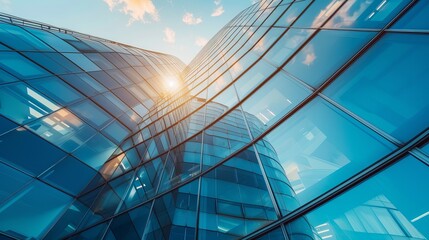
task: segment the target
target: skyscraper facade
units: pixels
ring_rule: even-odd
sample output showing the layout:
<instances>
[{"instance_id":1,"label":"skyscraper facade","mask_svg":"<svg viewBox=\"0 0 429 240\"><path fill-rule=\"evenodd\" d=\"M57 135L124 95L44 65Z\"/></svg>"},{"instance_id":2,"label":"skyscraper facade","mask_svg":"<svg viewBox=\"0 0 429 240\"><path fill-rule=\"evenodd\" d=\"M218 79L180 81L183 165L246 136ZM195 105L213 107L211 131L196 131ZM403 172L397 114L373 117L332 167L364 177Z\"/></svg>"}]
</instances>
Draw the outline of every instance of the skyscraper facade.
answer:
<instances>
[{"instance_id":1,"label":"skyscraper facade","mask_svg":"<svg viewBox=\"0 0 429 240\"><path fill-rule=\"evenodd\" d=\"M188 66L174 57L7 15L0 16L0 235L6 239L289 239L429 239L429 147L427 143L429 128L429 78L427 58L429 51L429 2L421 0L352 0L288 1L269 0L259 2L244 10L216 34Z\"/></svg>"}]
</instances>

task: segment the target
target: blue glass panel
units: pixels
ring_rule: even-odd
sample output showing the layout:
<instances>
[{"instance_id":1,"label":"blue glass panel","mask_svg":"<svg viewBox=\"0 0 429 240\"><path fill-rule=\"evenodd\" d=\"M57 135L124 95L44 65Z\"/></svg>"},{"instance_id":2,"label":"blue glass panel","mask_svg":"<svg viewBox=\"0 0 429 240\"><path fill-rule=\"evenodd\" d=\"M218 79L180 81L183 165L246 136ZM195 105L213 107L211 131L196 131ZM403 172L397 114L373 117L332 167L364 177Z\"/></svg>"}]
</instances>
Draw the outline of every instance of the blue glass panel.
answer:
<instances>
[{"instance_id":1,"label":"blue glass panel","mask_svg":"<svg viewBox=\"0 0 429 240\"><path fill-rule=\"evenodd\" d=\"M17 26L10 24L6 24L0 23L0 42L1 42L10 47L17 50L28 51L36 50L47 51L52 51L52 49L41 41L21 28Z\"/></svg>"},{"instance_id":2,"label":"blue glass panel","mask_svg":"<svg viewBox=\"0 0 429 240\"><path fill-rule=\"evenodd\" d=\"M0 202L2 202L6 200L14 193L18 191L29 182L29 181L33 179L27 175L12 168L4 164L0 164Z\"/></svg>"},{"instance_id":3,"label":"blue glass panel","mask_svg":"<svg viewBox=\"0 0 429 240\"><path fill-rule=\"evenodd\" d=\"M51 77L28 81L28 85L29 84L41 92L42 92L57 102L63 105L67 105L71 103L75 102L83 98L83 96L63 81L56 77L53 76Z\"/></svg>"},{"instance_id":4,"label":"blue glass panel","mask_svg":"<svg viewBox=\"0 0 429 240\"><path fill-rule=\"evenodd\" d=\"M243 110L246 116L249 127L254 137L259 135L268 127L272 125L276 122L311 93L312 92L293 80L282 71L281 71L272 78L247 100L242 104Z\"/></svg>"},{"instance_id":5,"label":"blue glass panel","mask_svg":"<svg viewBox=\"0 0 429 240\"><path fill-rule=\"evenodd\" d=\"M421 147L421 150L427 154L425 155L428 155L429 157L429 143L426 143L425 145Z\"/></svg>"},{"instance_id":6,"label":"blue glass panel","mask_svg":"<svg viewBox=\"0 0 429 240\"><path fill-rule=\"evenodd\" d=\"M65 156L64 152L23 128L19 128L0 136L0 148L2 149L0 152L0 160L8 163L22 170L30 173L35 177ZM25 145L25 150L22 149Z\"/></svg>"},{"instance_id":7,"label":"blue glass panel","mask_svg":"<svg viewBox=\"0 0 429 240\"><path fill-rule=\"evenodd\" d=\"M403 29L419 29L428 30L429 28L429 21L427 21L427 17L429 14L429 2L427 1L417 1L414 6L391 27L391 28L398 29L398 28Z\"/></svg>"},{"instance_id":8,"label":"blue glass panel","mask_svg":"<svg viewBox=\"0 0 429 240\"><path fill-rule=\"evenodd\" d=\"M50 75L43 69L21 55L15 52L0 52L0 66L5 70L17 77L23 79L27 79L41 77Z\"/></svg>"},{"instance_id":9,"label":"blue glass panel","mask_svg":"<svg viewBox=\"0 0 429 240\"><path fill-rule=\"evenodd\" d=\"M138 235L137 230L133 223L132 219L128 213L124 213L114 218L109 227L109 229L113 235L112 238L107 237L103 239L110 239L114 240L119 239L141 239L141 236ZM141 227L145 228L145 224L141 225L141 223L136 223L142 226Z\"/></svg>"},{"instance_id":10,"label":"blue glass panel","mask_svg":"<svg viewBox=\"0 0 429 240\"><path fill-rule=\"evenodd\" d=\"M267 61L275 65L275 66L279 66L283 64L294 52L315 30L289 29L280 39L275 45L272 49L270 49L264 57Z\"/></svg>"},{"instance_id":11,"label":"blue glass panel","mask_svg":"<svg viewBox=\"0 0 429 240\"><path fill-rule=\"evenodd\" d=\"M56 50L60 52L78 52L76 49L60 38L51 33L50 32L38 29L25 27L25 29L46 43Z\"/></svg>"},{"instance_id":12,"label":"blue glass panel","mask_svg":"<svg viewBox=\"0 0 429 240\"><path fill-rule=\"evenodd\" d=\"M73 240L87 240L102 239L105 234L108 223L103 223L96 226L92 227L87 230L76 235L71 237L70 239Z\"/></svg>"},{"instance_id":13,"label":"blue glass panel","mask_svg":"<svg viewBox=\"0 0 429 240\"><path fill-rule=\"evenodd\" d=\"M381 28L391 21L393 17L397 15L411 0L368 0L363 2L361 1L347 1L335 14L325 25L324 27L335 28Z\"/></svg>"},{"instance_id":14,"label":"blue glass panel","mask_svg":"<svg viewBox=\"0 0 429 240\"><path fill-rule=\"evenodd\" d=\"M267 233L262 236L258 237L257 240L278 240L285 239L285 238L282 231L280 227L277 228ZM292 239L294 239L293 237Z\"/></svg>"},{"instance_id":15,"label":"blue glass panel","mask_svg":"<svg viewBox=\"0 0 429 240\"><path fill-rule=\"evenodd\" d=\"M429 53L428 36L416 34L387 34L335 81L326 91L327 95L354 113L401 141L405 142L429 126L429 96L426 90L429 86L427 66L425 59Z\"/></svg>"},{"instance_id":16,"label":"blue glass panel","mask_svg":"<svg viewBox=\"0 0 429 240\"><path fill-rule=\"evenodd\" d=\"M80 67L85 71L89 72L90 71L96 71L101 70L101 69L86 57L82 54L78 53L64 53L64 57L65 56L73 62Z\"/></svg>"},{"instance_id":17,"label":"blue glass panel","mask_svg":"<svg viewBox=\"0 0 429 240\"><path fill-rule=\"evenodd\" d=\"M252 90L256 87L264 80L272 74L275 70L275 68L264 60L261 60L247 72L237 80L234 84L236 88L237 92L239 98L242 99Z\"/></svg>"},{"instance_id":18,"label":"blue glass panel","mask_svg":"<svg viewBox=\"0 0 429 240\"><path fill-rule=\"evenodd\" d=\"M112 116L111 116L96 105L91 100L87 99L87 100L81 102L71 106L70 105L70 109L77 115L88 121L90 124L97 128L101 128L106 125L108 121L112 119Z\"/></svg>"},{"instance_id":19,"label":"blue glass panel","mask_svg":"<svg viewBox=\"0 0 429 240\"><path fill-rule=\"evenodd\" d=\"M427 203L429 199L429 194L424 190L428 188L429 171L428 166L409 156L403 160L354 188L316 209L300 220L301 224L307 222L317 237L322 239L328 236L332 239L425 239L429 237ZM288 231L296 232L297 223L292 226L288 226Z\"/></svg>"},{"instance_id":20,"label":"blue glass panel","mask_svg":"<svg viewBox=\"0 0 429 240\"><path fill-rule=\"evenodd\" d=\"M106 95L110 95L113 97L114 97L111 93L107 92L102 95L98 95L92 98L93 101L105 109L109 110L108 111L111 115L119 117L120 116L124 113L122 109L120 108L115 104L110 101ZM123 105L125 106L124 103Z\"/></svg>"},{"instance_id":21,"label":"blue glass panel","mask_svg":"<svg viewBox=\"0 0 429 240\"><path fill-rule=\"evenodd\" d=\"M277 218L266 186L254 152L249 148L217 168L204 175L202 179L200 202L199 223L199 228L198 235L199 239L220 239L239 238L276 219Z\"/></svg>"},{"instance_id":22,"label":"blue glass panel","mask_svg":"<svg viewBox=\"0 0 429 240\"><path fill-rule=\"evenodd\" d=\"M100 54L98 53L88 53L84 55L87 57L93 62L101 68L104 69L113 69L116 67L105 58Z\"/></svg>"},{"instance_id":23,"label":"blue glass panel","mask_svg":"<svg viewBox=\"0 0 429 240\"><path fill-rule=\"evenodd\" d=\"M301 13L307 6L311 1L300 1L302 2L297 2L293 3L283 15L275 24L275 26L288 27L294 22Z\"/></svg>"},{"instance_id":24,"label":"blue glass panel","mask_svg":"<svg viewBox=\"0 0 429 240\"><path fill-rule=\"evenodd\" d=\"M130 131L117 121L113 121L115 122L110 123L107 127L103 129L103 133L104 133L109 137L116 143L118 144L122 142L126 136L130 133Z\"/></svg>"},{"instance_id":25,"label":"blue glass panel","mask_svg":"<svg viewBox=\"0 0 429 240\"><path fill-rule=\"evenodd\" d=\"M118 210L118 206L121 200L115 192L109 185L103 186L101 191L96 190L93 195L92 193L85 197L92 204L89 211L87 213L79 226L78 230L81 230L92 225L102 221L109 217L113 216L114 213Z\"/></svg>"},{"instance_id":26,"label":"blue glass panel","mask_svg":"<svg viewBox=\"0 0 429 240\"><path fill-rule=\"evenodd\" d=\"M40 178L50 183L59 188L64 190L69 193L76 195L86 186L95 175L96 173L95 171L79 161L75 157L68 156L60 162L44 173Z\"/></svg>"},{"instance_id":27,"label":"blue glass panel","mask_svg":"<svg viewBox=\"0 0 429 240\"><path fill-rule=\"evenodd\" d=\"M116 148L117 146L110 141L105 137L102 134L98 133L84 144L80 146L77 150L73 152L73 155L96 170L99 170L108 159Z\"/></svg>"},{"instance_id":28,"label":"blue glass panel","mask_svg":"<svg viewBox=\"0 0 429 240\"><path fill-rule=\"evenodd\" d=\"M79 74L65 75L60 76L62 78L71 85L78 89L80 91L84 94L88 96L92 96L97 94L103 92L107 91L105 87L99 83L97 81L87 74L83 73Z\"/></svg>"},{"instance_id":29,"label":"blue glass panel","mask_svg":"<svg viewBox=\"0 0 429 240\"><path fill-rule=\"evenodd\" d=\"M294 23L293 27L317 28L321 26L346 0L319 0L317 1L312 1L312 2L308 9L306 9L302 16Z\"/></svg>"},{"instance_id":30,"label":"blue glass panel","mask_svg":"<svg viewBox=\"0 0 429 240\"><path fill-rule=\"evenodd\" d=\"M0 230L18 238L28 238L39 239L43 237L46 232L72 200L71 197L38 181L34 181L34 182L0 205Z\"/></svg>"},{"instance_id":31,"label":"blue glass panel","mask_svg":"<svg viewBox=\"0 0 429 240\"><path fill-rule=\"evenodd\" d=\"M13 122L2 116L0 116L0 135L1 135L7 131L8 131L14 128L18 127L18 125Z\"/></svg>"},{"instance_id":32,"label":"blue glass panel","mask_svg":"<svg viewBox=\"0 0 429 240\"><path fill-rule=\"evenodd\" d=\"M103 71L99 71L95 72L89 72L90 75L100 83L104 85L106 88L111 89L117 88L121 86L116 80L109 75Z\"/></svg>"},{"instance_id":33,"label":"blue glass panel","mask_svg":"<svg viewBox=\"0 0 429 240\"><path fill-rule=\"evenodd\" d=\"M77 228L81 220L84 216L88 209L88 207L83 204L79 201L75 201L68 208L63 214L60 219L58 219L54 226L50 229L48 233L44 239L53 240L61 239L70 234L74 232Z\"/></svg>"},{"instance_id":34,"label":"blue glass panel","mask_svg":"<svg viewBox=\"0 0 429 240\"><path fill-rule=\"evenodd\" d=\"M218 121L204 132L203 162L203 170L215 164L240 148L247 144L250 140L249 134L240 108L235 109ZM220 103L217 107L213 102L211 105L216 108L221 108L223 107Z\"/></svg>"},{"instance_id":35,"label":"blue glass panel","mask_svg":"<svg viewBox=\"0 0 429 240\"><path fill-rule=\"evenodd\" d=\"M48 70L56 74L64 74L81 72L81 70L65 57L58 53L49 53L31 52L27 52L23 54L33 61L42 66Z\"/></svg>"},{"instance_id":36,"label":"blue glass panel","mask_svg":"<svg viewBox=\"0 0 429 240\"><path fill-rule=\"evenodd\" d=\"M288 72L314 87L318 87L341 66L364 46L375 34L374 32L340 31L321 31L293 58L290 61L284 68ZM334 52L337 54L332 54Z\"/></svg>"},{"instance_id":37,"label":"blue glass panel","mask_svg":"<svg viewBox=\"0 0 429 240\"><path fill-rule=\"evenodd\" d=\"M201 135L193 138L182 144L176 148L170 151L166 161L163 173L163 176L160 184L159 191L160 192L170 189L179 183L191 177L200 172L200 163L201 141Z\"/></svg>"},{"instance_id":38,"label":"blue glass panel","mask_svg":"<svg viewBox=\"0 0 429 240\"><path fill-rule=\"evenodd\" d=\"M394 146L344 113L320 99L318 97L264 138L273 146L275 154L270 156L281 164L284 170L281 174L285 174L297 196L297 200L302 204L319 195L385 155L392 150ZM288 199L277 197L277 201L286 201L286 206Z\"/></svg>"},{"instance_id":39,"label":"blue glass panel","mask_svg":"<svg viewBox=\"0 0 429 240\"><path fill-rule=\"evenodd\" d=\"M18 79L5 71L1 69L0 70L0 84L11 82L13 82L20 81Z\"/></svg>"},{"instance_id":40,"label":"blue glass panel","mask_svg":"<svg viewBox=\"0 0 429 240\"><path fill-rule=\"evenodd\" d=\"M150 218L144 234L144 239L177 239L190 240L195 238L196 216L198 185L198 179L155 200Z\"/></svg>"},{"instance_id":41,"label":"blue glass panel","mask_svg":"<svg viewBox=\"0 0 429 240\"><path fill-rule=\"evenodd\" d=\"M0 44L0 51L10 51L11 49L7 47L2 44Z\"/></svg>"},{"instance_id":42,"label":"blue glass panel","mask_svg":"<svg viewBox=\"0 0 429 240\"><path fill-rule=\"evenodd\" d=\"M95 134L95 130L76 116L66 109L63 108L56 112L29 124L28 127L39 135L47 140L63 149L68 152L70 152L74 150Z\"/></svg>"},{"instance_id":43,"label":"blue glass panel","mask_svg":"<svg viewBox=\"0 0 429 240\"><path fill-rule=\"evenodd\" d=\"M30 121L44 116L60 108L54 103L31 88L27 85L23 83L16 83L14 84L0 85L0 113L18 123L25 123Z\"/></svg>"}]
</instances>

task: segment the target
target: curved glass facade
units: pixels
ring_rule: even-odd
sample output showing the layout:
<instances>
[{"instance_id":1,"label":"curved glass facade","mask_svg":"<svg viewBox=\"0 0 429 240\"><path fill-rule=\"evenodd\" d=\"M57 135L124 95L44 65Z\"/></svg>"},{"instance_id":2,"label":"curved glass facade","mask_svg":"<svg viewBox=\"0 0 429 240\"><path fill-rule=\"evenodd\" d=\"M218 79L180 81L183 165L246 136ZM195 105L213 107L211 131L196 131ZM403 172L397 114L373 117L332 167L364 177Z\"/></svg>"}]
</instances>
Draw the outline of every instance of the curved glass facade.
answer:
<instances>
[{"instance_id":1,"label":"curved glass facade","mask_svg":"<svg viewBox=\"0 0 429 240\"><path fill-rule=\"evenodd\" d=\"M9 239L284 239L429 239L429 183L429 148L427 142L429 131L429 85L426 59L429 52L429 25L426 18L429 8L427 1L405 0L353 0L289 1L268 0L259 2L244 10L216 34L188 66L173 56L132 47L87 35L6 15L0 15L0 236ZM173 78L179 82L179 89L172 89L167 82Z\"/></svg>"}]
</instances>

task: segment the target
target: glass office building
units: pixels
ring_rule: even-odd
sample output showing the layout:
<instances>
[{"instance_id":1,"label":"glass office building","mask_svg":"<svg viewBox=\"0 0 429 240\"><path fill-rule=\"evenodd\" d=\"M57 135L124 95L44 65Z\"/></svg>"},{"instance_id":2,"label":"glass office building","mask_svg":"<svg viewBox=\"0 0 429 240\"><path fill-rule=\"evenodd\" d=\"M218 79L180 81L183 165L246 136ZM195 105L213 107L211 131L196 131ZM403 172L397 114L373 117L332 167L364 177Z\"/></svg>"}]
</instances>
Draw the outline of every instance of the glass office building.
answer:
<instances>
[{"instance_id":1,"label":"glass office building","mask_svg":"<svg viewBox=\"0 0 429 240\"><path fill-rule=\"evenodd\" d=\"M278 239L300 240L385 239L429 239L429 100L429 62L429 2L422 0L315 0L289 1L265 0L245 9L216 34L188 66L174 57L7 15L0 14L0 239L7 239ZM169 84L170 78L180 81L176 89Z\"/></svg>"}]
</instances>

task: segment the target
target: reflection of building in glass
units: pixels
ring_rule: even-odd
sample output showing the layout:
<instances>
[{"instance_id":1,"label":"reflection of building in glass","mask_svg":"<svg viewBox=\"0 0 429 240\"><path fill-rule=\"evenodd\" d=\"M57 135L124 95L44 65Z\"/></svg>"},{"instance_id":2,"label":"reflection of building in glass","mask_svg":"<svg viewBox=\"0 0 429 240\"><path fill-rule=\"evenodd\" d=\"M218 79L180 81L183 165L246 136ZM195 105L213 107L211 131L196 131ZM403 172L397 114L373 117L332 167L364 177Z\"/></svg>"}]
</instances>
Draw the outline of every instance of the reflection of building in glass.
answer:
<instances>
[{"instance_id":1,"label":"reflection of building in glass","mask_svg":"<svg viewBox=\"0 0 429 240\"><path fill-rule=\"evenodd\" d=\"M177 58L6 15L0 15L0 234L5 238L22 239L291 239L427 239L429 235L428 181L429 177L428 116L429 111L427 57L429 50L428 21L429 5L427 1L372 0L368 1L288 1L266 0L247 8L222 29L187 67Z\"/></svg>"}]
</instances>

